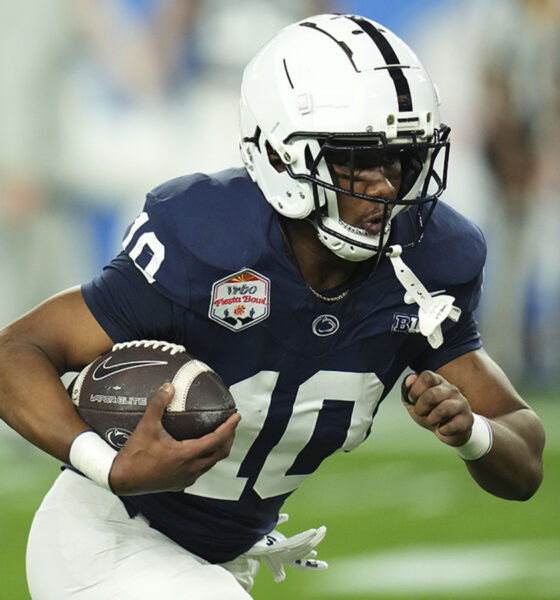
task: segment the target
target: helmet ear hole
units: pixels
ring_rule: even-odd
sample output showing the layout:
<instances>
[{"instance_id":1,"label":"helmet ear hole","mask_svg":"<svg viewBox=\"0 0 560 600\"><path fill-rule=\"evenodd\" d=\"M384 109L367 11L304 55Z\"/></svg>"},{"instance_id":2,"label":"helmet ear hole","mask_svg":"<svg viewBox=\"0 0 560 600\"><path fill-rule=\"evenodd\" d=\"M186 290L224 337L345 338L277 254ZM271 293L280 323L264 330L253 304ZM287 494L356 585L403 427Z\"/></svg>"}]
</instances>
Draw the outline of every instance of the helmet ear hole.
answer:
<instances>
[{"instance_id":1,"label":"helmet ear hole","mask_svg":"<svg viewBox=\"0 0 560 600\"><path fill-rule=\"evenodd\" d=\"M400 199L405 198L414 186L421 174L428 159L429 152L424 149L419 151L411 151L401 153L401 161L402 175L401 184L398 197Z\"/></svg>"},{"instance_id":2,"label":"helmet ear hole","mask_svg":"<svg viewBox=\"0 0 560 600\"><path fill-rule=\"evenodd\" d=\"M272 167L279 173L285 172L286 168L280 157L276 151L272 147L268 141L266 141L265 145L269 162Z\"/></svg>"}]
</instances>

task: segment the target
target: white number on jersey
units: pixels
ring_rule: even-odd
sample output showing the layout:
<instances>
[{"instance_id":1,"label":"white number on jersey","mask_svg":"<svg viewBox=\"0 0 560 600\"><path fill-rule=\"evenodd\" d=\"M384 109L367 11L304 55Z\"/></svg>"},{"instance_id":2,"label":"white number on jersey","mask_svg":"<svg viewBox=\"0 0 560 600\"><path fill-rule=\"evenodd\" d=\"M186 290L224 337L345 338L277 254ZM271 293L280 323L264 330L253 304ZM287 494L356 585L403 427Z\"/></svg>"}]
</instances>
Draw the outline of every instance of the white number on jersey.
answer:
<instances>
[{"instance_id":1,"label":"white number on jersey","mask_svg":"<svg viewBox=\"0 0 560 600\"><path fill-rule=\"evenodd\" d=\"M335 398L337 402L352 403L352 414L345 441L338 450L352 450L364 440L371 425L373 414L383 391L383 385L374 373L358 373L331 371L319 371L299 387L290 420L278 444L273 447L266 458L254 485L255 490L261 498L269 498L294 491L310 473L293 474L287 475L298 456L312 440L325 400ZM230 387L243 418L237 429L235 440L229 456L215 465L185 491L191 494L226 500L238 500L245 488L248 478L239 475L240 468L247 454L259 435L270 409L274 390L279 374L275 372L263 371Z\"/></svg>"}]
</instances>

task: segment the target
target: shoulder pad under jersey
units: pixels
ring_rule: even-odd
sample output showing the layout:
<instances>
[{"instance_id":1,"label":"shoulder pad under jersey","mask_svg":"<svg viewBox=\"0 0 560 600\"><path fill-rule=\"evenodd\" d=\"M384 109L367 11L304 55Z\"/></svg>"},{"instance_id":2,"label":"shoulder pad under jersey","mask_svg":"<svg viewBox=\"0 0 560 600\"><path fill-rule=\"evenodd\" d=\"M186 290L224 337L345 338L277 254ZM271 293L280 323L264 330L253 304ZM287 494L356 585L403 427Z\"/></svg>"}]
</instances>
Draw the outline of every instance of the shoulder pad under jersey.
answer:
<instances>
[{"instance_id":1,"label":"shoulder pad under jersey","mask_svg":"<svg viewBox=\"0 0 560 600\"><path fill-rule=\"evenodd\" d=\"M419 245L403 252L403 259L421 280L430 288L462 285L478 278L483 268L486 258L486 243L482 232L474 223L445 203L439 201L425 230L423 238ZM399 219L399 227L410 228L411 221L415 216L414 210L410 210Z\"/></svg>"},{"instance_id":2,"label":"shoulder pad under jersey","mask_svg":"<svg viewBox=\"0 0 560 600\"><path fill-rule=\"evenodd\" d=\"M260 215L259 207L263 205L261 193L243 169L231 169L213 175L197 174L180 177L161 184L148 194L143 211L128 230L123 241L123 248L149 282L158 290L184 306L188 305L188 282L194 271L200 271L207 267L229 269L228 262L233 262L240 255L247 259L262 246L256 238L265 234L257 221Z\"/></svg>"}]
</instances>

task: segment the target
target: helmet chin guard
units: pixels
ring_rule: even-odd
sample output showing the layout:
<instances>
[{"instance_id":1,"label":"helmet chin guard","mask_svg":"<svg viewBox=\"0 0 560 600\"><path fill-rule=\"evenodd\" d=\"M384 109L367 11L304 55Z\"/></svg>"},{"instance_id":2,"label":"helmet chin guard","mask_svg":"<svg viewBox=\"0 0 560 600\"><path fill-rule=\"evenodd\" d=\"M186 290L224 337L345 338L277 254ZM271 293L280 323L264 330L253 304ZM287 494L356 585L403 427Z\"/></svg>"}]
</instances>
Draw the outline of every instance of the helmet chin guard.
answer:
<instances>
[{"instance_id":1,"label":"helmet chin guard","mask_svg":"<svg viewBox=\"0 0 560 600\"><path fill-rule=\"evenodd\" d=\"M325 14L286 27L261 49L246 67L242 82L240 106L240 151L247 171L276 211L288 218L310 220L316 228L319 240L336 255L351 261L363 261L378 253L388 251L392 219L413 205L418 206L415 232L412 238L403 243L404 247L417 245L439 197L445 187L449 146L449 128L440 123L437 92L426 71L410 48L397 36L378 23L358 16ZM349 187L340 186L332 164L345 164L352 173L368 160L389 154L399 157L402 173L397 197L390 200L357 192L351 175ZM339 216L338 198L340 194L382 205L382 219L379 233L375 234L343 222ZM270 159L272 153L281 159L280 166Z\"/></svg>"}]
</instances>

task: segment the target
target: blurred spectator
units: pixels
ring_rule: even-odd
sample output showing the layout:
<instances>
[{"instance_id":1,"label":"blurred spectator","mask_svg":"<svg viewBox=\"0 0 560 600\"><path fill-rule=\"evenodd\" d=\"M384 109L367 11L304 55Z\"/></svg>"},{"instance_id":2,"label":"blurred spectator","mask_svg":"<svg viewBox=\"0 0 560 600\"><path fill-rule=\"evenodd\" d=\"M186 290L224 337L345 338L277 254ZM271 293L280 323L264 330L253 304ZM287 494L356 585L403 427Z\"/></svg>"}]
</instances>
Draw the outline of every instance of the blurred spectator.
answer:
<instances>
[{"instance_id":1,"label":"blurred spectator","mask_svg":"<svg viewBox=\"0 0 560 600\"><path fill-rule=\"evenodd\" d=\"M405 39L409 39L415 34L428 18L431 20L440 8L458 4L461 0L424 0L420 2L416 0L379 0L338 0L338 12L345 12L357 14L379 22Z\"/></svg>"},{"instance_id":2,"label":"blurred spectator","mask_svg":"<svg viewBox=\"0 0 560 600\"><path fill-rule=\"evenodd\" d=\"M74 0L69 6L73 13L77 29L81 36L82 61L89 66L90 75L95 75L103 83L104 91L116 103L142 105L161 102L178 88L185 78L184 63L188 62L188 50L191 44L191 34L201 2L197 0Z\"/></svg>"},{"instance_id":3,"label":"blurred spectator","mask_svg":"<svg viewBox=\"0 0 560 600\"><path fill-rule=\"evenodd\" d=\"M270 2L266 0L239 0L235 3L218 0L76 0L72 4L74 20L80 36L72 71L69 75L64 95L64 132L60 165L69 198L80 205L88 223L97 230L93 271L109 260L117 250L125 227L141 209L145 192L164 180L195 170L217 170L226 166L241 163L237 147L237 100L242 66L255 49L285 23L314 11L326 2Z\"/></svg>"},{"instance_id":4,"label":"blurred spectator","mask_svg":"<svg viewBox=\"0 0 560 600\"><path fill-rule=\"evenodd\" d=\"M69 43L69 29L62 0L39 0L18 2L0 0L0 21L4 24L0 42L0 279L3 283L0 298L0 327L49 294L75 282L72 277L78 257L77 242L67 216L59 203L59 192L56 174L56 159L59 140L59 126L57 106Z\"/></svg>"},{"instance_id":5,"label":"blurred spectator","mask_svg":"<svg viewBox=\"0 0 560 600\"><path fill-rule=\"evenodd\" d=\"M176 101L191 75L190 52L192 45L192 29L200 2L193 0L75 0L67 3L67 12L72 21L76 42L61 94L63 119L61 151L58 158L58 170L64 185L64 197L76 210L76 225L89 241L90 261L85 263L82 279L90 278L103 264L109 261L118 249L124 228L141 208L143 196L159 179L163 164L176 154L175 141L185 135L178 118Z\"/></svg>"},{"instance_id":6,"label":"blurred spectator","mask_svg":"<svg viewBox=\"0 0 560 600\"><path fill-rule=\"evenodd\" d=\"M560 3L556 0L503 0L499 2L481 4L479 18L485 22L501 24L488 36L484 36L484 62L482 66L482 93L485 101L481 114L484 148L495 183L496 198L500 211L494 225L502 240L500 262L493 271L495 282L494 305L483 322L489 334L499 336L519 354L520 372L534 386L545 387L560 384L558 369L560 362L560 204L558 196L560 181L558 158L560 154ZM505 322L516 322L520 325L513 338Z\"/></svg>"}]
</instances>

